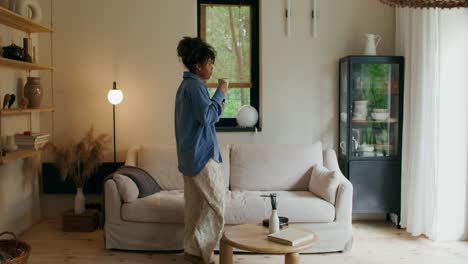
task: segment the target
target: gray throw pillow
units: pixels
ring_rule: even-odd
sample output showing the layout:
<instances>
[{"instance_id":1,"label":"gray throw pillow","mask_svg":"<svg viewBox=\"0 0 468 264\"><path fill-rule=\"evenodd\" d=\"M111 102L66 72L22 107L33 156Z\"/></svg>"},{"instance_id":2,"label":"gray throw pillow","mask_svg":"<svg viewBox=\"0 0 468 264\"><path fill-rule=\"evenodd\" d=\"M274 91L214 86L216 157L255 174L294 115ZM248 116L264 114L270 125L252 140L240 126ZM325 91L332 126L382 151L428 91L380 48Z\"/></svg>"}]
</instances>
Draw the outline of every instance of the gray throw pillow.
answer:
<instances>
[{"instance_id":1,"label":"gray throw pillow","mask_svg":"<svg viewBox=\"0 0 468 264\"><path fill-rule=\"evenodd\" d=\"M138 198L142 198L153 194L161 191L161 187L156 181L149 173L142 169L134 166L124 166L120 168L114 173L124 175L128 177L135 182L138 188L139 192Z\"/></svg>"}]
</instances>

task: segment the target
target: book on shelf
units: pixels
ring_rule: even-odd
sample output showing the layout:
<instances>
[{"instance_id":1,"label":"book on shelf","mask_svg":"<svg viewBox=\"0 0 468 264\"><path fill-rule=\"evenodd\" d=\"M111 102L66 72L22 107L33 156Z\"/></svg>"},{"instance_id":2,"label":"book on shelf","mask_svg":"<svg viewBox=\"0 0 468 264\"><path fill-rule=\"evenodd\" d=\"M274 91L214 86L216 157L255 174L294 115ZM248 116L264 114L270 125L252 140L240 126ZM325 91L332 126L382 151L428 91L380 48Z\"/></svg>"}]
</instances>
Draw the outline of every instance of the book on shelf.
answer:
<instances>
[{"instance_id":1,"label":"book on shelf","mask_svg":"<svg viewBox=\"0 0 468 264\"><path fill-rule=\"evenodd\" d=\"M310 232L304 230L293 228L287 228L275 233L268 235L268 239L271 241L291 246L295 246L304 242L309 241L314 239L314 234Z\"/></svg>"},{"instance_id":2,"label":"book on shelf","mask_svg":"<svg viewBox=\"0 0 468 264\"><path fill-rule=\"evenodd\" d=\"M49 141L45 141L45 142L36 143L32 144L27 144L15 143L17 144L19 149L26 150L39 150L44 147L47 143Z\"/></svg>"},{"instance_id":3,"label":"book on shelf","mask_svg":"<svg viewBox=\"0 0 468 264\"><path fill-rule=\"evenodd\" d=\"M15 134L15 143L20 149L27 150L38 150L45 146L49 140L50 134L46 133L32 133L31 135L17 134Z\"/></svg>"},{"instance_id":4,"label":"book on shelf","mask_svg":"<svg viewBox=\"0 0 468 264\"><path fill-rule=\"evenodd\" d=\"M48 141L50 134L46 133L33 133L32 135L28 135L18 134L15 135L15 143L19 143L20 142L24 143L37 142L41 142Z\"/></svg>"}]
</instances>

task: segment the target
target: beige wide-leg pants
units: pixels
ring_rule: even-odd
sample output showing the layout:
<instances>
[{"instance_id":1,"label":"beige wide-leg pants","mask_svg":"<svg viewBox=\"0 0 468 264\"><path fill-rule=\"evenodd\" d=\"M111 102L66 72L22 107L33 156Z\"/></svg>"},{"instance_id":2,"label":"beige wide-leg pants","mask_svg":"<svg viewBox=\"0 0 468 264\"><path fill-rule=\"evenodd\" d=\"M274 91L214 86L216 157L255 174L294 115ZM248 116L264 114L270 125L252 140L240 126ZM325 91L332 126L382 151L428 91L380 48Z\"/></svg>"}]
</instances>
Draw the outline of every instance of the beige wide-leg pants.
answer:
<instances>
[{"instance_id":1,"label":"beige wide-leg pants","mask_svg":"<svg viewBox=\"0 0 468 264\"><path fill-rule=\"evenodd\" d=\"M224 180L221 169L221 165L214 160L210 159L201 172L196 177L184 176L185 221L184 251L190 254L202 257L205 263L209 263L215 247L219 241L223 232L224 222L225 190Z\"/></svg>"}]
</instances>

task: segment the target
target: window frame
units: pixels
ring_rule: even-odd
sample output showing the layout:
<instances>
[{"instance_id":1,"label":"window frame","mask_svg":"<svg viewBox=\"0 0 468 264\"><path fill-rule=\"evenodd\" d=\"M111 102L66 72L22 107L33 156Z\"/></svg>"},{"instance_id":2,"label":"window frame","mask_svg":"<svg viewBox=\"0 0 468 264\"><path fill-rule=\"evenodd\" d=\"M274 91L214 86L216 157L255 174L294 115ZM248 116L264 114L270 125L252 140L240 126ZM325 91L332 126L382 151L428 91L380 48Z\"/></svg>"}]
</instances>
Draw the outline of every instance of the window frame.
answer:
<instances>
[{"instance_id":1,"label":"window frame","mask_svg":"<svg viewBox=\"0 0 468 264\"><path fill-rule=\"evenodd\" d=\"M255 127L248 128L244 128L237 126L236 118L220 118L219 122L215 124L216 130L219 132L246 131L261 131L260 93L260 83L259 60L260 45L259 44L259 0L197 0L197 33L198 37L201 37L201 4L211 5L245 5L250 6L251 10L251 82L252 86L250 90L250 105L258 111L259 119ZM239 88L242 89L249 89L249 88Z\"/></svg>"}]
</instances>

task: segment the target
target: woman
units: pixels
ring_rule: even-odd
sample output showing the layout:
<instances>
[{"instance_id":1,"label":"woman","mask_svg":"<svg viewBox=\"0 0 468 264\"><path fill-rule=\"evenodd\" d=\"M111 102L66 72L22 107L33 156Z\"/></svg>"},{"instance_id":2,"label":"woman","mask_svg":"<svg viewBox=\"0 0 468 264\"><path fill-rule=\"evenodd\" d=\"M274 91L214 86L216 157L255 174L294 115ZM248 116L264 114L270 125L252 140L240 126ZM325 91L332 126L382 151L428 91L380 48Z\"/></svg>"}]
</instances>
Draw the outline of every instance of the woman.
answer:
<instances>
[{"instance_id":1,"label":"woman","mask_svg":"<svg viewBox=\"0 0 468 264\"><path fill-rule=\"evenodd\" d=\"M217 90L211 99L204 83L211 77L216 55L215 49L199 38L184 37L179 43L177 49L178 55L187 69L183 75L183 80L177 91L175 106L175 129L179 170L184 176L185 218L185 231L184 244L185 258L194 263L213 263L212 258L213 251L221 236L224 223L224 184L220 164L222 160L218 146L214 124L219 120L223 110L223 101L228 89L228 81L220 79Z\"/></svg>"}]
</instances>

